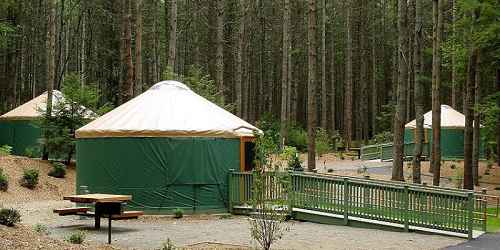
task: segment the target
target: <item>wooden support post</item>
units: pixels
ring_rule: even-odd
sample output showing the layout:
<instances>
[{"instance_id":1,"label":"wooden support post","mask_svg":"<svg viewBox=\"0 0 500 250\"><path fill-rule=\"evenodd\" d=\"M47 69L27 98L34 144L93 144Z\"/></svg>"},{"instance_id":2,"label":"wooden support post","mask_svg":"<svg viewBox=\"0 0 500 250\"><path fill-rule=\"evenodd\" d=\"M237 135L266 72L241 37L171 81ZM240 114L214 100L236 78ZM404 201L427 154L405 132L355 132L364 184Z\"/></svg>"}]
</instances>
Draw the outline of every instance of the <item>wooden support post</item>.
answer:
<instances>
[{"instance_id":1,"label":"wooden support post","mask_svg":"<svg viewBox=\"0 0 500 250\"><path fill-rule=\"evenodd\" d=\"M111 227L112 216L111 213L108 217L108 244L111 244L111 232L112 228Z\"/></svg>"},{"instance_id":2,"label":"wooden support post","mask_svg":"<svg viewBox=\"0 0 500 250\"><path fill-rule=\"evenodd\" d=\"M95 227L96 229L100 229L100 214L97 210L95 213Z\"/></svg>"},{"instance_id":3,"label":"wooden support post","mask_svg":"<svg viewBox=\"0 0 500 250\"><path fill-rule=\"evenodd\" d=\"M409 216L410 218L409 211L409 186L405 184L404 189L403 205L404 211L404 215L403 213L404 219L404 228L405 232L409 232Z\"/></svg>"},{"instance_id":4,"label":"wooden support post","mask_svg":"<svg viewBox=\"0 0 500 250\"><path fill-rule=\"evenodd\" d=\"M344 225L348 225L349 223L349 218L348 220L350 202L349 200L350 195L349 180L348 178L344 178Z\"/></svg>"}]
</instances>

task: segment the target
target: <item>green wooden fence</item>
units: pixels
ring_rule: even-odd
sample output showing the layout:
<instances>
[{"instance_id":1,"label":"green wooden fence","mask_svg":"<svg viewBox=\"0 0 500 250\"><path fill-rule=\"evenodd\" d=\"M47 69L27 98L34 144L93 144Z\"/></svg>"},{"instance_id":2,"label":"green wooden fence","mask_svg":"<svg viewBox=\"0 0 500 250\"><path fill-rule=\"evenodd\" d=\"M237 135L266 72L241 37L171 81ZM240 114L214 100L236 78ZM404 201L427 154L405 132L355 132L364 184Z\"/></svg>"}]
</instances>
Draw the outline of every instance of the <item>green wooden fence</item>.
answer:
<instances>
[{"instance_id":1,"label":"green wooden fence","mask_svg":"<svg viewBox=\"0 0 500 250\"><path fill-rule=\"evenodd\" d=\"M291 176L291 184L288 190L279 187L278 182L273 182L272 177L267 177L266 184L267 189L266 194L269 200L279 197L287 197L290 211L297 208L340 215L344 216L345 225L349 222L349 217L354 217L401 224L407 231L410 226L467 234L471 239L473 230L486 231L486 202L478 195L471 192L447 188L439 188L388 181L384 181L336 176L303 173L293 172ZM229 179L229 190L230 210L235 206L249 206L252 199L252 188L253 176L251 172L231 172ZM288 192L284 195L280 192Z\"/></svg>"},{"instance_id":2,"label":"green wooden fence","mask_svg":"<svg viewBox=\"0 0 500 250\"><path fill-rule=\"evenodd\" d=\"M386 143L384 144L379 144L364 146L361 147L361 154L360 158L363 160L373 160L377 159L386 160L391 160L393 151L393 143ZM415 144L413 143L405 143L404 149L406 158L409 158L413 157L413 153ZM429 150L429 144L424 142L422 156L428 158L430 157Z\"/></svg>"}]
</instances>

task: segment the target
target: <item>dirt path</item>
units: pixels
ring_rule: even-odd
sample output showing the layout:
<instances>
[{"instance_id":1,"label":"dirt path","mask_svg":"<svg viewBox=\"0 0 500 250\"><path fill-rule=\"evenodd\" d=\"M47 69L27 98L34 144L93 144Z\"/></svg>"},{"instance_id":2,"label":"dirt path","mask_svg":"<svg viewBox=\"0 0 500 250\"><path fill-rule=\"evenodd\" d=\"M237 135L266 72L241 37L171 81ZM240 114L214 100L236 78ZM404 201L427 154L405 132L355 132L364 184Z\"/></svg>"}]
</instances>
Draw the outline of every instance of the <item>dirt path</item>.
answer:
<instances>
[{"instance_id":1,"label":"dirt path","mask_svg":"<svg viewBox=\"0 0 500 250\"><path fill-rule=\"evenodd\" d=\"M214 215L197 216L189 216L179 220L164 216L147 216L140 220L122 221L113 222L113 244L119 247L137 249L153 249L158 248L168 239L172 240L176 246L190 246L206 242L217 242L235 246L250 247L257 245L249 236L249 228L247 218L242 216L234 216L224 219ZM443 236L396 232L340 226L325 225L306 222L289 222L291 229L275 247L279 249L437 249L461 243L464 239ZM46 225L50 232L50 237L62 239L79 230L87 231L87 240L89 244L97 244L106 242L107 236L107 223L102 222L102 230L96 231L93 227L93 220L83 219L73 216L62 217L54 215L50 210L60 207L71 206L71 203L64 201L37 201L9 205L20 210L23 216L23 223L27 225L33 225L38 223Z\"/></svg>"}]
</instances>

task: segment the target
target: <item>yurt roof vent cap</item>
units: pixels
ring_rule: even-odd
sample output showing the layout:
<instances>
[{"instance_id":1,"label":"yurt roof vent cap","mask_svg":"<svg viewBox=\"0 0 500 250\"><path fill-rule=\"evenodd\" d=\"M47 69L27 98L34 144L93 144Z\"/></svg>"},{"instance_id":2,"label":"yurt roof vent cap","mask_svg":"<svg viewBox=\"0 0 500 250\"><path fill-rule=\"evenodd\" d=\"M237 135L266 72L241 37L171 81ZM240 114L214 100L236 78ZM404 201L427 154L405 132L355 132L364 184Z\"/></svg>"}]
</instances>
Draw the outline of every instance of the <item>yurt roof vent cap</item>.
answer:
<instances>
[{"instance_id":1,"label":"yurt roof vent cap","mask_svg":"<svg viewBox=\"0 0 500 250\"><path fill-rule=\"evenodd\" d=\"M165 80L167 81L162 81L157 83L150 88L150 90L161 90L161 89L174 87L179 89L191 91L191 90L189 87L182 83L174 80Z\"/></svg>"}]
</instances>

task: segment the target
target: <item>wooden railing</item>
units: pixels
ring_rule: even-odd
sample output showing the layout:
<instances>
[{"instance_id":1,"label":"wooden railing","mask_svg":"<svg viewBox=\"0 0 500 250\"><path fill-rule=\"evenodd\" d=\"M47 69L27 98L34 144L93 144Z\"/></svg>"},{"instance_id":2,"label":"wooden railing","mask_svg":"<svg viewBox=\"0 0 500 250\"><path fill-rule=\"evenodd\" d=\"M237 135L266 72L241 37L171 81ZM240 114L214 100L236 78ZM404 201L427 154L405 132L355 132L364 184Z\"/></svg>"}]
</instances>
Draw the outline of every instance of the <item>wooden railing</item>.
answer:
<instances>
[{"instance_id":1,"label":"wooden railing","mask_svg":"<svg viewBox=\"0 0 500 250\"><path fill-rule=\"evenodd\" d=\"M360 150L360 158L363 160L373 160L377 159L384 160L391 160L393 151L393 143L386 143L384 144L378 144L372 145L362 146ZM405 157L408 159L412 158L415 144L413 143L405 143L404 148ZM424 142L423 147L422 157L429 157L429 144Z\"/></svg>"},{"instance_id":2,"label":"wooden railing","mask_svg":"<svg viewBox=\"0 0 500 250\"><path fill-rule=\"evenodd\" d=\"M290 212L294 208L343 215L346 225L350 217L354 217L400 224L407 230L411 226L467 234L471 239L473 230L486 231L486 200L480 195L457 189L432 187L395 182L336 176L331 176L294 172L289 175L291 182L288 188L281 188L279 184L266 175L266 194L268 199L272 200L279 197L286 197ZM251 172L231 172L229 179L229 190L230 210L235 206L250 205L252 201L252 192L253 176Z\"/></svg>"}]
</instances>

